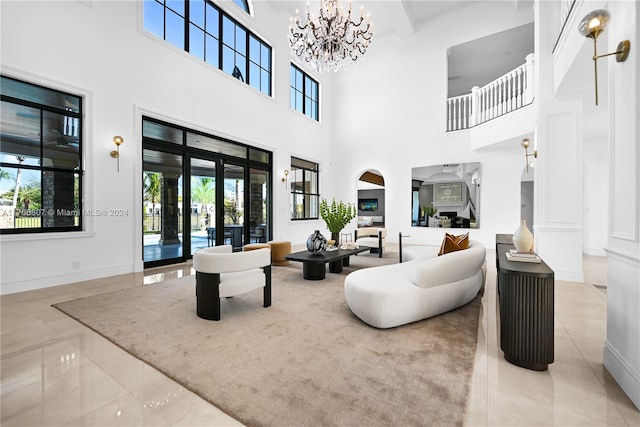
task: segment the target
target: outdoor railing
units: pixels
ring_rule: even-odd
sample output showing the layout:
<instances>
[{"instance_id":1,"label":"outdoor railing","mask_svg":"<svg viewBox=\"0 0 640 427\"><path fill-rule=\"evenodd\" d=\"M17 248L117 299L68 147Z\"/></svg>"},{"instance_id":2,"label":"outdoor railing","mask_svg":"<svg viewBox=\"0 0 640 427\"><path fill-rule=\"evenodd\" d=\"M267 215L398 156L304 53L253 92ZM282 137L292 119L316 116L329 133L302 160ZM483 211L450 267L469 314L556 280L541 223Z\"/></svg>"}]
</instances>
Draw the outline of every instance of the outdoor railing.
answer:
<instances>
[{"instance_id":1,"label":"outdoor railing","mask_svg":"<svg viewBox=\"0 0 640 427\"><path fill-rule=\"evenodd\" d=\"M472 93L447 99L447 131L453 131L467 129L513 111L531 103L534 97L534 53L526 56L526 63L496 79L481 88L475 86L471 89Z\"/></svg>"},{"instance_id":2,"label":"outdoor railing","mask_svg":"<svg viewBox=\"0 0 640 427\"><path fill-rule=\"evenodd\" d=\"M146 233L160 232L162 227L162 219L163 219L161 214L143 214L143 231ZM196 213L191 213L191 229L192 231L200 229L202 225L207 225L202 222L204 217ZM179 233L183 232L183 215L179 213L178 218L178 231Z\"/></svg>"}]
</instances>

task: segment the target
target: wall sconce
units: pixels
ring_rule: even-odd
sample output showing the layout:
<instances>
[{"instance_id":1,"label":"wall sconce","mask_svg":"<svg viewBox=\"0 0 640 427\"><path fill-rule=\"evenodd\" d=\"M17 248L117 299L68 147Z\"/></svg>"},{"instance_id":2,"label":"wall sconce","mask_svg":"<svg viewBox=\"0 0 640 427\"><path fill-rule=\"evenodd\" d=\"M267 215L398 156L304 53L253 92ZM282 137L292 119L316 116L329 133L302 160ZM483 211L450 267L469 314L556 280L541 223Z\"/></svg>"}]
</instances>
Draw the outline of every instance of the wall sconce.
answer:
<instances>
[{"instance_id":1,"label":"wall sconce","mask_svg":"<svg viewBox=\"0 0 640 427\"><path fill-rule=\"evenodd\" d=\"M528 153L528 149L530 145L530 140L528 139L523 139L521 143L521 145L525 150L525 155L526 171L528 174L530 165L529 162L528 157L532 156L537 159L537 150L536 150L531 154ZM532 168L533 166L533 162L531 166Z\"/></svg>"},{"instance_id":2,"label":"wall sconce","mask_svg":"<svg viewBox=\"0 0 640 427\"><path fill-rule=\"evenodd\" d=\"M478 187L480 186L480 182L478 173L476 172L475 171L472 175L471 182Z\"/></svg>"},{"instance_id":3,"label":"wall sconce","mask_svg":"<svg viewBox=\"0 0 640 427\"><path fill-rule=\"evenodd\" d=\"M283 172L283 176L281 177L281 181L284 183L286 183L288 179L289 170L284 170Z\"/></svg>"},{"instance_id":4,"label":"wall sconce","mask_svg":"<svg viewBox=\"0 0 640 427\"><path fill-rule=\"evenodd\" d=\"M630 40L621 41L618 45L616 51L611 53L600 55L597 54L597 37L603 32L607 25L610 18L609 12L603 9L599 9L591 12L585 16L579 24L578 29L579 33L584 36L593 39L594 43L594 53L593 57L595 76L595 104L598 105L597 63L597 59L608 56L616 55L616 62L624 62L628 57L630 50Z\"/></svg>"},{"instance_id":5,"label":"wall sconce","mask_svg":"<svg viewBox=\"0 0 640 427\"><path fill-rule=\"evenodd\" d=\"M117 135L113 137L113 141L116 146L116 150L113 150L110 152L110 156L117 159L117 170L119 173L119 146L123 144L124 140L122 136Z\"/></svg>"}]
</instances>

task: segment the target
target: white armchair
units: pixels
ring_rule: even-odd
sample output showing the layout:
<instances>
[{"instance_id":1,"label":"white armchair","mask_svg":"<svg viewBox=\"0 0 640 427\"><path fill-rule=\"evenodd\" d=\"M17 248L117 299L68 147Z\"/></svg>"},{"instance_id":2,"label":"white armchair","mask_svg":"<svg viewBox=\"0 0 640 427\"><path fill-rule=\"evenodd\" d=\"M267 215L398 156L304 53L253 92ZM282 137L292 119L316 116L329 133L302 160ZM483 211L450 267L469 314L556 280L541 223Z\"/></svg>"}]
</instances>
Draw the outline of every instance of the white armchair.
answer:
<instances>
[{"instance_id":1,"label":"white armchair","mask_svg":"<svg viewBox=\"0 0 640 427\"><path fill-rule=\"evenodd\" d=\"M249 292L259 288L264 288L264 307L269 307L271 303L271 250L266 248L245 252L234 252L231 245L204 248L195 252L193 258L193 265L196 271L196 287L197 315L202 318L210 320L220 320L220 298L228 298Z\"/></svg>"},{"instance_id":2,"label":"white armchair","mask_svg":"<svg viewBox=\"0 0 640 427\"><path fill-rule=\"evenodd\" d=\"M355 230L354 239L356 243L363 246L367 246L371 248L370 253L378 253L379 257L382 257L384 248L386 245L386 238L387 232L385 228L371 227L364 228L359 228Z\"/></svg>"}]
</instances>

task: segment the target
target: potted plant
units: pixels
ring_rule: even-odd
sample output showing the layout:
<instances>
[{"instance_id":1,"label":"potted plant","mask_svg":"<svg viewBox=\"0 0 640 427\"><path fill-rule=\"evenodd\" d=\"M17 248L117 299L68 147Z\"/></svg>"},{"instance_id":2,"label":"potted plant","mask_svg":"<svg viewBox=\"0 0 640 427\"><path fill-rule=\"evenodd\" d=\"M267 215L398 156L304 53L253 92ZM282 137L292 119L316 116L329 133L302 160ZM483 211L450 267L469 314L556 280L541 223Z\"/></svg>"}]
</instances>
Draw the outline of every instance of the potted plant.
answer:
<instances>
[{"instance_id":1,"label":"potted plant","mask_svg":"<svg viewBox=\"0 0 640 427\"><path fill-rule=\"evenodd\" d=\"M339 242L339 232L356 216L357 212L355 206L349 203L346 204L341 201L337 204L334 198L330 206L325 198L321 200L320 207L320 213L321 217L325 222L327 227L331 233L331 237L337 246Z\"/></svg>"},{"instance_id":2,"label":"potted plant","mask_svg":"<svg viewBox=\"0 0 640 427\"><path fill-rule=\"evenodd\" d=\"M424 218L425 220L425 226L429 227L429 218L434 217L437 212L437 209L432 206L429 206L425 205L423 209L425 214Z\"/></svg>"}]
</instances>

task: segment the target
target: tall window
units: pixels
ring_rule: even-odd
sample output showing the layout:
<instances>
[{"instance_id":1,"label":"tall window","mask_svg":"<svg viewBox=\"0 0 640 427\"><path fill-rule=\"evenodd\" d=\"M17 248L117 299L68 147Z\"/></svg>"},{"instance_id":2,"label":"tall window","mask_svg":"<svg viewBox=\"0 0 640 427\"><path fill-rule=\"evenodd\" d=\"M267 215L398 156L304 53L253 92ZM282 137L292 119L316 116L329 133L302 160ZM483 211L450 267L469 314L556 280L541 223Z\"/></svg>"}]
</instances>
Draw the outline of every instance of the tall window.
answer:
<instances>
[{"instance_id":1,"label":"tall window","mask_svg":"<svg viewBox=\"0 0 640 427\"><path fill-rule=\"evenodd\" d=\"M176 0L172 1L154 0L144 0L144 26L146 30L248 84L267 95L271 96L271 47L237 22L212 2L204 0ZM248 12L247 2L239 0L235 2Z\"/></svg>"},{"instance_id":2,"label":"tall window","mask_svg":"<svg viewBox=\"0 0 640 427\"><path fill-rule=\"evenodd\" d=\"M293 157L291 159L291 194L292 198L291 207L291 218L296 220L301 219L317 219L319 216L319 187L318 183L319 167L317 163L312 162Z\"/></svg>"},{"instance_id":3,"label":"tall window","mask_svg":"<svg viewBox=\"0 0 640 427\"><path fill-rule=\"evenodd\" d=\"M304 114L317 121L319 120L319 97L318 82L305 73L296 66L291 63L290 74L290 107Z\"/></svg>"},{"instance_id":4,"label":"tall window","mask_svg":"<svg viewBox=\"0 0 640 427\"><path fill-rule=\"evenodd\" d=\"M0 233L13 233L63 231L78 231L82 229L81 203L82 181L82 99L78 96L39 86L5 76L1 76L0 172Z\"/></svg>"}]
</instances>

